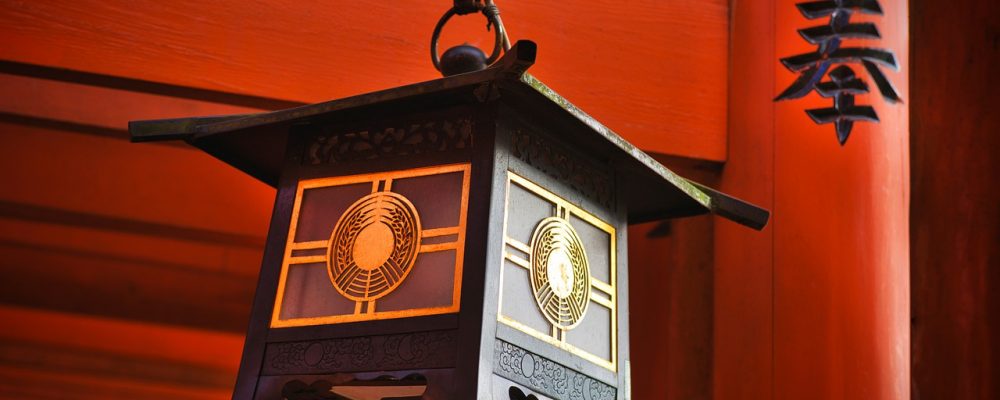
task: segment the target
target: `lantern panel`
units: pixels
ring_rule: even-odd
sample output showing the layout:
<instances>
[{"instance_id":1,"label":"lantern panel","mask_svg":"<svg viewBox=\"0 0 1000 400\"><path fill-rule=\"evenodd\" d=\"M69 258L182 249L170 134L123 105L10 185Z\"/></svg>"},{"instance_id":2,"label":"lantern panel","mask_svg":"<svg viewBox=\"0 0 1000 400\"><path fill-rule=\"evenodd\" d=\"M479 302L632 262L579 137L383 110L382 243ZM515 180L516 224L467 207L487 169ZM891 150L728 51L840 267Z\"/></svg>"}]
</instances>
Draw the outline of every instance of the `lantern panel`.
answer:
<instances>
[{"instance_id":1,"label":"lantern panel","mask_svg":"<svg viewBox=\"0 0 1000 400\"><path fill-rule=\"evenodd\" d=\"M469 164L452 165L359 175L302 180L298 185L271 324L272 327L305 326L458 312L459 307L461 271L465 244L465 226L469 185Z\"/></svg>"},{"instance_id":2,"label":"lantern panel","mask_svg":"<svg viewBox=\"0 0 1000 400\"><path fill-rule=\"evenodd\" d=\"M506 189L507 194L504 227L504 257L501 275L501 295L497 321L612 371L617 371L617 284L615 275L616 231L613 226L585 210L531 181L508 170Z\"/></svg>"}]
</instances>

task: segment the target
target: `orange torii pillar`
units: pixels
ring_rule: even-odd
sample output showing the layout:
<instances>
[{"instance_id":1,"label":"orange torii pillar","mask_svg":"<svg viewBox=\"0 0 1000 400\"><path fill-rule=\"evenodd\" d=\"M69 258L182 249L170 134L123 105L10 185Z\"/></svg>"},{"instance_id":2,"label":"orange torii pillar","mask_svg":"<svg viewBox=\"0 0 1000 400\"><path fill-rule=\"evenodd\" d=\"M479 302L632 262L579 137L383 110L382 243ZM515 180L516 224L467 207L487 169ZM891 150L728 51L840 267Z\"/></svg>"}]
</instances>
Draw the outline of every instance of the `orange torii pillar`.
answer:
<instances>
[{"instance_id":1,"label":"orange torii pillar","mask_svg":"<svg viewBox=\"0 0 1000 400\"><path fill-rule=\"evenodd\" d=\"M741 230L734 224L716 219L715 238L713 393L715 399L901 399L910 397L909 268L908 214L909 210L908 11L906 0L879 0L885 16L856 15L851 21L875 21L883 39L856 44L893 50L901 71L884 70L905 103L891 105L883 100L863 67L853 67L875 93L857 97L859 103L874 105L881 123L856 123L847 145L839 146L832 125L815 125L805 113L806 109L829 107L832 100L820 98L815 92L802 99L772 103L772 99L798 77L779 62L780 58L815 50L796 30L825 23L826 19L806 20L794 5L802 0L732 1L728 157L722 174L721 189L772 210L772 221L763 233Z\"/></svg>"}]
</instances>

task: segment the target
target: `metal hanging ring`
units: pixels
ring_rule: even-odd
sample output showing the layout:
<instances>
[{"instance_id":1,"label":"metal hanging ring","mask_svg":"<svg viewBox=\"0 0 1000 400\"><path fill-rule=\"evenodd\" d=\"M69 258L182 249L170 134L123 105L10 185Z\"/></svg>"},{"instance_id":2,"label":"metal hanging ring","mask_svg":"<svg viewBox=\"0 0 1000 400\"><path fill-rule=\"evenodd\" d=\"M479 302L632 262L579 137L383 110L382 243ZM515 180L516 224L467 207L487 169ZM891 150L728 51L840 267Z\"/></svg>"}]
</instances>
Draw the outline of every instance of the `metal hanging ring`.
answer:
<instances>
[{"instance_id":1,"label":"metal hanging ring","mask_svg":"<svg viewBox=\"0 0 1000 400\"><path fill-rule=\"evenodd\" d=\"M495 33L495 38L493 51L487 60L485 64L490 65L497 61L504 51L508 50L510 46L506 33L499 15L499 11L495 5L490 4L482 10L482 14L487 18L487 30L492 26ZM430 51L433 64L436 69L440 72L440 57L438 53L438 47L439 37L443 28L453 15L459 14L459 10L454 7L446 12L438 22L432 34Z\"/></svg>"}]
</instances>

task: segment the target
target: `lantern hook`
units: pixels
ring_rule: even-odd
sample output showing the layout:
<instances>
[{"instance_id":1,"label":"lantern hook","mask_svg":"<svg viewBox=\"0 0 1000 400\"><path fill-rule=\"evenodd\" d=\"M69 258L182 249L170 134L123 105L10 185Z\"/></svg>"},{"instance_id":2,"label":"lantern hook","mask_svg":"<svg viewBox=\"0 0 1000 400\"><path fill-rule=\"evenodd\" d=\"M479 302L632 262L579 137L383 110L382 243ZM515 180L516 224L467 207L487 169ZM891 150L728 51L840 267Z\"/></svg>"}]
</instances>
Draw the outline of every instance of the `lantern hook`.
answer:
<instances>
[{"instance_id":1,"label":"lantern hook","mask_svg":"<svg viewBox=\"0 0 1000 400\"><path fill-rule=\"evenodd\" d=\"M490 65L497 61L503 53L510 49L510 42L500 16L499 8L494 4L493 0L454 0L454 5L439 20L433 32L431 40L431 57L433 65L438 71L442 71L441 59L438 53L438 43L441 32L446 23L455 15L465 15L475 13L482 13L487 19L486 31L494 30L494 47L492 53L486 60L486 66Z\"/></svg>"}]
</instances>

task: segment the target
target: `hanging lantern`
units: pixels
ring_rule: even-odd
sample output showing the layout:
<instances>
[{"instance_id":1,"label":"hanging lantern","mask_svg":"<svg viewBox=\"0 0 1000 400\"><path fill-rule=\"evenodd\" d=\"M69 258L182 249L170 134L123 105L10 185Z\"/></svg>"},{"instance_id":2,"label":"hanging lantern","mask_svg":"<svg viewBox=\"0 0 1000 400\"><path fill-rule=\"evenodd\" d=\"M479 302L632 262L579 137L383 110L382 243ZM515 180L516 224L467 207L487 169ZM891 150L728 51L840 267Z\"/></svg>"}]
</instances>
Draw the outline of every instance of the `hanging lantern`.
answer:
<instances>
[{"instance_id":1,"label":"hanging lantern","mask_svg":"<svg viewBox=\"0 0 1000 400\"><path fill-rule=\"evenodd\" d=\"M624 399L629 397L628 261L626 232L628 224L712 212L759 230L766 223L769 212L679 177L525 72L535 61L536 44L522 40L506 50L506 34L492 3L470 2L473 8L451 9L436 31L455 13L484 10L497 33L498 55L494 63L435 80L286 110L251 115L132 122L129 127L134 141L183 140L278 189L234 399ZM473 51L464 49L435 62L445 71Z\"/></svg>"}]
</instances>

